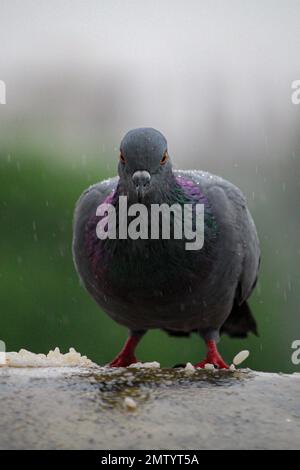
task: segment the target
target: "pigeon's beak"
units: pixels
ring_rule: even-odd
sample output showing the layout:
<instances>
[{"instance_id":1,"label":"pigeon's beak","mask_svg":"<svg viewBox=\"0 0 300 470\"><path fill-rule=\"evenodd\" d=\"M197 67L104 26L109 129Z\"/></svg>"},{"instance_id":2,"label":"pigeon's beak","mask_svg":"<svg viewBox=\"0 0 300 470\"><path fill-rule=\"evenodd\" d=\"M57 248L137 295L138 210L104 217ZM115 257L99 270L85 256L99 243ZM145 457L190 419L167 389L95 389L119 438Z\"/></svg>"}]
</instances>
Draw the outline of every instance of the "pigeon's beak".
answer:
<instances>
[{"instance_id":1,"label":"pigeon's beak","mask_svg":"<svg viewBox=\"0 0 300 470\"><path fill-rule=\"evenodd\" d=\"M149 172L145 170L140 171L140 170L135 172L132 176L132 180L136 190L139 199L142 199L143 197L150 185L151 176Z\"/></svg>"}]
</instances>

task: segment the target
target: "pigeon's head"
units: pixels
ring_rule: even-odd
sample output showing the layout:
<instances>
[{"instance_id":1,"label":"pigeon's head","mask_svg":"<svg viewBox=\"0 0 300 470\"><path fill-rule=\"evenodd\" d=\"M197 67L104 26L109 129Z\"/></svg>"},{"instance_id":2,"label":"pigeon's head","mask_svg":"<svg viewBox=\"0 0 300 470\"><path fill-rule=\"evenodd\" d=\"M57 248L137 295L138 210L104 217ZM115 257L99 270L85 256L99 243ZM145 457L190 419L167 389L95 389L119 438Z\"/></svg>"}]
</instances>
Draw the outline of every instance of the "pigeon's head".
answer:
<instances>
[{"instance_id":1,"label":"pigeon's head","mask_svg":"<svg viewBox=\"0 0 300 470\"><path fill-rule=\"evenodd\" d=\"M168 152L166 139L160 132L152 128L140 128L129 131L121 141L120 150L120 159L118 169L120 179L120 183L124 191L130 198L141 202L148 199L153 201L156 195L160 193L166 185L172 175L172 168Z\"/></svg>"}]
</instances>

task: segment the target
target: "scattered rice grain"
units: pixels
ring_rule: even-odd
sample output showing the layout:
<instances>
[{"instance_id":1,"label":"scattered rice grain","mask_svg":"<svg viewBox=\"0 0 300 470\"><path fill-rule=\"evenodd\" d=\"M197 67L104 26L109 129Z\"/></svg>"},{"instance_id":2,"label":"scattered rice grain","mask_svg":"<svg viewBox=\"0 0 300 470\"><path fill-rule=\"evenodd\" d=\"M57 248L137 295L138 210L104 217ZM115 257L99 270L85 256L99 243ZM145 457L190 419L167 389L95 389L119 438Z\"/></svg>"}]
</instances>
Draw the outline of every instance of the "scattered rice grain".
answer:
<instances>
[{"instance_id":1,"label":"scattered rice grain","mask_svg":"<svg viewBox=\"0 0 300 470\"><path fill-rule=\"evenodd\" d=\"M208 370L215 370L215 368L213 364L208 363L206 364L205 364L204 368Z\"/></svg>"},{"instance_id":2,"label":"scattered rice grain","mask_svg":"<svg viewBox=\"0 0 300 470\"><path fill-rule=\"evenodd\" d=\"M133 399L130 397L125 397L124 402L124 404L123 402L125 408L129 410L135 410L137 408L137 404L134 399Z\"/></svg>"},{"instance_id":3,"label":"scattered rice grain","mask_svg":"<svg viewBox=\"0 0 300 470\"><path fill-rule=\"evenodd\" d=\"M194 372L195 374L195 367L189 362L188 362L185 367L184 370L185 373L189 375L193 374Z\"/></svg>"},{"instance_id":4,"label":"scattered rice grain","mask_svg":"<svg viewBox=\"0 0 300 470\"><path fill-rule=\"evenodd\" d=\"M242 351L241 351L235 356L233 360L233 364L236 366L240 364L246 360L249 357L250 353L248 350L244 350Z\"/></svg>"},{"instance_id":5,"label":"scattered rice grain","mask_svg":"<svg viewBox=\"0 0 300 470\"><path fill-rule=\"evenodd\" d=\"M5 357L6 361L4 365L11 367L74 367L76 366L89 367L93 366L93 362L85 356L81 356L80 352L76 352L74 348L70 348L68 353L64 354L61 353L57 346L54 350L50 350L47 355L39 353L39 355L21 348L19 352L8 352Z\"/></svg>"},{"instance_id":6,"label":"scattered rice grain","mask_svg":"<svg viewBox=\"0 0 300 470\"><path fill-rule=\"evenodd\" d=\"M155 361L151 362L146 362L144 363L138 362L129 366L132 368L136 368L138 369L143 368L147 368L151 369L160 368L160 363L158 362Z\"/></svg>"}]
</instances>

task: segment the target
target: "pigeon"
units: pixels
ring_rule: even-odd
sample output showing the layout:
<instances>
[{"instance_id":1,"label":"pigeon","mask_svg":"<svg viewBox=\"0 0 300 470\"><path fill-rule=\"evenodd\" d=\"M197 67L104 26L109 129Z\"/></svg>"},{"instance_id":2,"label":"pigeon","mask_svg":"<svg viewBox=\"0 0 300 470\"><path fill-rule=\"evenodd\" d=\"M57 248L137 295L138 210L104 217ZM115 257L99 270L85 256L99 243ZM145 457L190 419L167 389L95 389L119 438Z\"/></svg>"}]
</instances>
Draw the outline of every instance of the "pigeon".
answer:
<instances>
[{"instance_id":1,"label":"pigeon","mask_svg":"<svg viewBox=\"0 0 300 470\"><path fill-rule=\"evenodd\" d=\"M229 368L216 347L222 333L238 338L245 338L250 332L257 334L257 326L247 301L256 284L260 265L260 246L256 228L243 194L236 186L221 177L199 170L173 170L166 139L161 132L152 128L138 128L129 131L122 139L118 156L118 176L96 183L83 192L76 205L74 214L72 247L74 263L82 284L104 312L116 322L129 330L129 336L122 350L110 364L111 367L126 367L137 362L135 350L143 335L150 329L160 329L173 336L188 336L193 332L198 332L208 346L205 359L197 363L194 367L204 368L206 364L213 364L216 368L225 369ZM117 215L121 212L121 198L126 198L129 210L139 203L150 210L153 205L163 205L192 208L192 226L195 226L195 207L203 207L203 243L199 249L186 249L186 237L163 237L161 232L156 237L138 235L134 237L120 235L119 230L115 237L99 237L97 230L99 222L104 220L97 210L103 204L108 205L114 209ZM170 229L174 230L175 218L170 216ZM151 231L151 219L148 214L148 236ZM126 223L130 224L133 219L132 213Z\"/></svg>"}]
</instances>

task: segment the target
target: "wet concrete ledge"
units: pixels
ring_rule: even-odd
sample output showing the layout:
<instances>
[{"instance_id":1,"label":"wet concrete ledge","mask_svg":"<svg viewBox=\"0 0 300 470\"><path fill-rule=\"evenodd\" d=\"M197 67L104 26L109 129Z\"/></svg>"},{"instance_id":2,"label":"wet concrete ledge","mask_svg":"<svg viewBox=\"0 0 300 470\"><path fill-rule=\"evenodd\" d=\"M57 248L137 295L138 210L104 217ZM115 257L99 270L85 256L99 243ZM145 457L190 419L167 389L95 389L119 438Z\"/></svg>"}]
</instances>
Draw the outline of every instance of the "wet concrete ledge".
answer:
<instances>
[{"instance_id":1,"label":"wet concrete ledge","mask_svg":"<svg viewBox=\"0 0 300 470\"><path fill-rule=\"evenodd\" d=\"M0 449L181 449L300 449L300 374L287 375L262 373L244 370L234 372L220 371L198 371L189 375L181 369L107 369L98 367L90 368L5 368L0 368L0 398L1 402L0 421ZM131 411L123 405L125 397L132 397L137 406Z\"/></svg>"}]
</instances>

